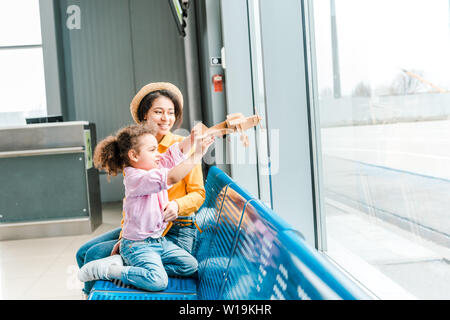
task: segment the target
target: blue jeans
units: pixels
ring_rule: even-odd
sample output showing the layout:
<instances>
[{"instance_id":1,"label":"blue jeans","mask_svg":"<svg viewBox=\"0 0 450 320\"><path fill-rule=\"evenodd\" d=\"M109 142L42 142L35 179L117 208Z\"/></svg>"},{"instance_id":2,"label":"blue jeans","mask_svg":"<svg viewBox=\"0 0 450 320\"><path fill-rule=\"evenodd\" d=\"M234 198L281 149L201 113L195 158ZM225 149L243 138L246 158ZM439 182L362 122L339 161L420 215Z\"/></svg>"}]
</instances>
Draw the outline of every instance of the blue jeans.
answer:
<instances>
[{"instance_id":1,"label":"blue jeans","mask_svg":"<svg viewBox=\"0 0 450 320\"><path fill-rule=\"evenodd\" d=\"M112 250L114 246L118 241L119 236L121 231L121 227L119 227L90 240L84 244L80 247L76 254L76 258L79 269L80 268L89 262L95 260L104 258L110 256ZM84 282L85 284L83 291L85 294L89 294L95 282L95 281Z\"/></svg>"},{"instance_id":2,"label":"blue jeans","mask_svg":"<svg viewBox=\"0 0 450 320\"><path fill-rule=\"evenodd\" d=\"M165 237L180 247L184 249L191 254L195 255L194 251L195 241L197 237L197 233L198 231L194 224L189 225L185 226L179 223L175 220L172 226L169 230ZM193 217L187 217L179 216L178 219L185 220L189 220L196 219Z\"/></svg>"},{"instance_id":3,"label":"blue jeans","mask_svg":"<svg viewBox=\"0 0 450 320\"><path fill-rule=\"evenodd\" d=\"M150 238L140 241L135 241L124 239L121 240L120 251L122 257L126 265L125 269L122 273L122 282L149 291L160 291L166 289L168 282L168 276L190 276L196 272L198 267L197 260L185 250L163 237L155 239Z\"/></svg>"},{"instance_id":4,"label":"blue jeans","mask_svg":"<svg viewBox=\"0 0 450 320\"><path fill-rule=\"evenodd\" d=\"M117 242L121 231L121 227L119 227L90 240L80 247L76 254L77 263L80 269L85 264L91 261L104 258L109 256L114 246ZM194 225L186 226L181 226L175 222L166 235L166 238L193 255L193 250L197 233L197 230ZM83 291L87 296L95 283L93 280L89 282L86 282ZM190 217L178 217L181 219L190 219Z\"/></svg>"}]
</instances>

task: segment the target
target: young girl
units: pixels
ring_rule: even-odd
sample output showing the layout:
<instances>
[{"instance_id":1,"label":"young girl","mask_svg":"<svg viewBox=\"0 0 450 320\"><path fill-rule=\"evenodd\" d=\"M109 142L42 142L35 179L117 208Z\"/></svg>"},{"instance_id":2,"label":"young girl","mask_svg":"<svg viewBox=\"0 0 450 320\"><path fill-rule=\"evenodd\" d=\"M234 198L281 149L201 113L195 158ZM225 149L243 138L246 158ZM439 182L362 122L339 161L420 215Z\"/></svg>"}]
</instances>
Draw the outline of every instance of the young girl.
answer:
<instances>
[{"instance_id":1,"label":"young girl","mask_svg":"<svg viewBox=\"0 0 450 320\"><path fill-rule=\"evenodd\" d=\"M123 237L120 244L120 256L115 255L88 263L80 269L79 278L83 282L101 279L109 280L116 279L120 280L125 284L151 291L157 291L164 290L168 283L168 275L189 276L197 271L197 260L185 250L162 237L168 222L164 220L163 210L168 201L167 190L173 184L184 178L194 167L200 163L201 159L214 140L213 136L203 137L195 140L195 132L180 142L174 144L163 154L159 154L157 150L158 145L155 136L155 130L146 125L133 125L120 130L116 135L108 137L99 143L95 150L94 159L97 168L106 170L108 174L115 175L122 171L124 175L125 195L126 199L124 203L125 219L123 227ZM188 157L187 155L195 141L195 151ZM122 258L125 263L123 267Z\"/></svg>"}]
</instances>

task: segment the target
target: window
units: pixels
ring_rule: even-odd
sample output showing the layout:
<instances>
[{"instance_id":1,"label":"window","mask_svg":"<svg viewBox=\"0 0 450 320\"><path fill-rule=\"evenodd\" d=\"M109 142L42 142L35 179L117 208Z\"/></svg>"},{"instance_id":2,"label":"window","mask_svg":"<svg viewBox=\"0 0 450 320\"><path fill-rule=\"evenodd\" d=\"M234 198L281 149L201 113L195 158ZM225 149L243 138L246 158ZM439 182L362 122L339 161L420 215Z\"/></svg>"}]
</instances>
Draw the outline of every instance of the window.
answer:
<instances>
[{"instance_id":1,"label":"window","mask_svg":"<svg viewBox=\"0 0 450 320\"><path fill-rule=\"evenodd\" d=\"M316 86L315 101L320 113L321 176L323 187L320 194L324 204L320 217L325 220L326 254L346 269L381 298L450 299L450 76L450 9L448 0L423 1L419 0L331 0L308 2L313 8Z\"/></svg>"},{"instance_id":2,"label":"window","mask_svg":"<svg viewBox=\"0 0 450 320\"><path fill-rule=\"evenodd\" d=\"M0 4L0 30L4 31L0 33L0 117L6 119L8 114L17 114L22 118L46 116L46 101L42 43L39 7L39 0L2 0Z\"/></svg>"}]
</instances>

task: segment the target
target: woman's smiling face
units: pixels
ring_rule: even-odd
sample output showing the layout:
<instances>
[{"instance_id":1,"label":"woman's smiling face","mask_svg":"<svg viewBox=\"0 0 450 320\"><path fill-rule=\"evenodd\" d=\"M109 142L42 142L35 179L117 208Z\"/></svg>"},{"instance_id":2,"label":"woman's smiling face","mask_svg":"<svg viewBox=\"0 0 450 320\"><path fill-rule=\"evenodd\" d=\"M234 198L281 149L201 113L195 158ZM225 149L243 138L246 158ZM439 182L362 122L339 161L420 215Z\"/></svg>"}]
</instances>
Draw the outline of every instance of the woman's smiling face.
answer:
<instances>
[{"instance_id":1,"label":"woman's smiling face","mask_svg":"<svg viewBox=\"0 0 450 320\"><path fill-rule=\"evenodd\" d=\"M145 119L147 123L153 123L157 130L156 139L157 137L158 142L171 130L176 120L175 107L171 99L164 96L160 96L153 101L153 103L146 116Z\"/></svg>"}]
</instances>

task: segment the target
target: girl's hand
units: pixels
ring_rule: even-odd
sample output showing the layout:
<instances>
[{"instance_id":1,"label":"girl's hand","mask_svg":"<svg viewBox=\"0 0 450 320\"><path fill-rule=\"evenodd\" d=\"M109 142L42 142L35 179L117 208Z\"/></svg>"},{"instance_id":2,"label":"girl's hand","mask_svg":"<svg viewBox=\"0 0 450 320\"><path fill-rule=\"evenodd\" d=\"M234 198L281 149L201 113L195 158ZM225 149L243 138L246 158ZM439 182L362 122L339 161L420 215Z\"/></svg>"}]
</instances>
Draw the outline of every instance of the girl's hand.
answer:
<instances>
[{"instance_id":1,"label":"girl's hand","mask_svg":"<svg viewBox=\"0 0 450 320\"><path fill-rule=\"evenodd\" d=\"M166 222L168 222L176 220L178 217L178 212L179 208L177 202L175 201L169 201L164 208L163 214L165 223Z\"/></svg>"},{"instance_id":2,"label":"girl's hand","mask_svg":"<svg viewBox=\"0 0 450 320\"><path fill-rule=\"evenodd\" d=\"M112 250L110 255L112 256L113 255L121 253L119 252L120 250L120 239L114 246Z\"/></svg>"},{"instance_id":3,"label":"girl's hand","mask_svg":"<svg viewBox=\"0 0 450 320\"><path fill-rule=\"evenodd\" d=\"M215 140L215 138L214 134L210 133L211 134L204 135L200 137L196 137L196 146L195 151L196 155L203 157L206 153L208 149L212 144Z\"/></svg>"}]
</instances>

